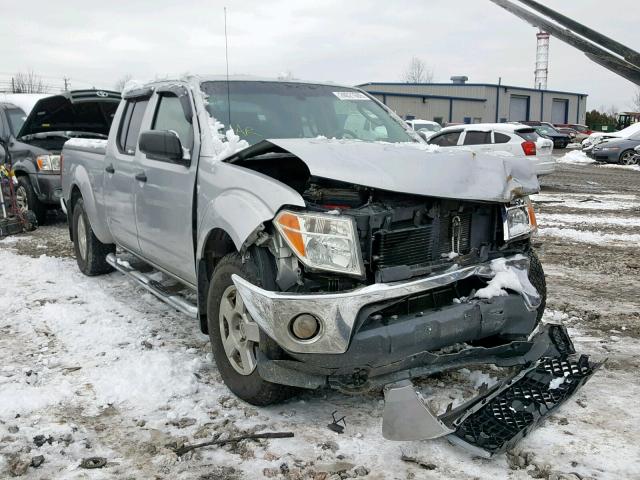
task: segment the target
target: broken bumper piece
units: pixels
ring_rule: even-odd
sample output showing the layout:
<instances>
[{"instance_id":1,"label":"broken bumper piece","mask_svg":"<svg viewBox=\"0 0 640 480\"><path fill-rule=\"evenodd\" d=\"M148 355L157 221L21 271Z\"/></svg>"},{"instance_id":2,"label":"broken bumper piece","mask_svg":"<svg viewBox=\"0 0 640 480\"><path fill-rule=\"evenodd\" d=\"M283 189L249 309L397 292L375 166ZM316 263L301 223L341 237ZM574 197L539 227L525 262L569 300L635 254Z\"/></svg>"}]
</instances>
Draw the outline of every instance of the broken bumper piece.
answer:
<instances>
[{"instance_id":1,"label":"broken bumper piece","mask_svg":"<svg viewBox=\"0 0 640 480\"><path fill-rule=\"evenodd\" d=\"M593 374L601 364L591 362L586 355L562 355L555 357L545 357L498 384L486 392L439 417L435 415L409 381L388 385L385 389L385 408L383 420L383 437L392 440L411 440L430 439L446 436L451 443L459 445L478 455L487 458L510 449L530 432L537 424L574 394Z\"/></svg>"}]
</instances>

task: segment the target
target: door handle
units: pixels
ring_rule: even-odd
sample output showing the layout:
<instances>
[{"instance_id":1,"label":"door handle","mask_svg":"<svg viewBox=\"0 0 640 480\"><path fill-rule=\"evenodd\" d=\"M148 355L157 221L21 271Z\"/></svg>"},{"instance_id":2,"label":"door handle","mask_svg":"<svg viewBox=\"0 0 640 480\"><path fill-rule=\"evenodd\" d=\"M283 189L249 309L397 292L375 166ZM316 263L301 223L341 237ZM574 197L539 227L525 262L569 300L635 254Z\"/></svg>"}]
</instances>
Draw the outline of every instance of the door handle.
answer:
<instances>
[{"instance_id":1,"label":"door handle","mask_svg":"<svg viewBox=\"0 0 640 480\"><path fill-rule=\"evenodd\" d=\"M147 180L147 178L145 172L141 172L137 174L136 174L134 178L139 181L142 182L146 182Z\"/></svg>"},{"instance_id":2,"label":"door handle","mask_svg":"<svg viewBox=\"0 0 640 480\"><path fill-rule=\"evenodd\" d=\"M109 164L105 169L106 172L110 174L114 174L115 172L115 170L112 164Z\"/></svg>"}]
</instances>

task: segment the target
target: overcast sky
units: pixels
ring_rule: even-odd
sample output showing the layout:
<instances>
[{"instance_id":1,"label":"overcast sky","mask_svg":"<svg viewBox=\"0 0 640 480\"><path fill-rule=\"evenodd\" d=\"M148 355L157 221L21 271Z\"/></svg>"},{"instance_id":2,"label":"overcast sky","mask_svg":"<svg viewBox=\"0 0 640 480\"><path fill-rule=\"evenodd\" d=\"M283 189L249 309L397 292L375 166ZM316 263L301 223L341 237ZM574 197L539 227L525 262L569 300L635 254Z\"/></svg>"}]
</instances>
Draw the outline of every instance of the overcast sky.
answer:
<instances>
[{"instance_id":1,"label":"overcast sky","mask_svg":"<svg viewBox=\"0 0 640 480\"><path fill-rule=\"evenodd\" d=\"M412 56L420 57L433 69L436 81L448 82L451 75L467 75L471 82L494 83L501 77L504 84L532 87L534 82L535 29L487 0L359 1L250 0L234 1L159 0L145 1L66 0L62 2L39 0L18 1L0 0L0 83L13 73L30 69L42 75L48 84L61 85L63 76L70 77L72 88L112 88L117 80L127 73L140 80L191 73L224 73L224 38L223 5L228 7L230 73L274 76L289 70L297 78L356 84L371 81L399 81ZM578 51L551 38L549 88L589 94L588 108L614 105L620 110L629 109L635 86L594 64ZM621 0L605 3L600 0L561 1L543 0L545 4L557 9L635 49L640 50L640 8L637 0Z\"/></svg>"}]
</instances>

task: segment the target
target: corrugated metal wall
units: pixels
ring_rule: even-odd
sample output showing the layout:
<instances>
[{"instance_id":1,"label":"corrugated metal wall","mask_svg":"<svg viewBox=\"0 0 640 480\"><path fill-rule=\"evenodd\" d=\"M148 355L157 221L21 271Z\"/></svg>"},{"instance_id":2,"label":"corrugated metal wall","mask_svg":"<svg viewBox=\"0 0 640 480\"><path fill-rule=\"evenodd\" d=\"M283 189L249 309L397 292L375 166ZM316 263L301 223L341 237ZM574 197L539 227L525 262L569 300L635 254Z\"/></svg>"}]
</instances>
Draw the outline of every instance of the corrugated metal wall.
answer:
<instances>
[{"instance_id":1,"label":"corrugated metal wall","mask_svg":"<svg viewBox=\"0 0 640 480\"><path fill-rule=\"evenodd\" d=\"M563 99L568 101L568 123L584 123L586 114L586 95L533 90L507 86L488 85L422 84L424 85L371 83L361 87L368 91L387 92L384 100L398 115L404 118L408 115L427 120L442 118L444 122L463 123L467 118L471 121L493 122L510 121L509 110L511 96L515 95L529 98L529 113L528 120L539 120L551 122L553 99ZM486 101L453 100L452 115L449 119L450 103L448 99L434 99L415 97L392 96L395 94L428 95L481 99ZM496 98L499 91L499 102L496 106ZM376 95L382 102L383 96Z\"/></svg>"}]
</instances>

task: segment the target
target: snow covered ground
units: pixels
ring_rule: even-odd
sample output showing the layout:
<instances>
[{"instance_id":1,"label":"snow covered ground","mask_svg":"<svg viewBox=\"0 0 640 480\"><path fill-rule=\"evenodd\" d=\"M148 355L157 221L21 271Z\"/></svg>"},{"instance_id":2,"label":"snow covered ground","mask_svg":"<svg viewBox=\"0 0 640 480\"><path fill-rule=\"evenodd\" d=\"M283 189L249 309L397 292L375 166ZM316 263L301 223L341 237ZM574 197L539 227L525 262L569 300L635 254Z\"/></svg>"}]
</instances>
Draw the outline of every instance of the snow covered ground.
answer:
<instances>
[{"instance_id":1,"label":"snow covered ground","mask_svg":"<svg viewBox=\"0 0 640 480\"><path fill-rule=\"evenodd\" d=\"M542 229L536 241L548 276L550 306L545 319L567 324L578 350L609 361L580 392L523 441L514 452L486 461L442 440L396 443L381 438L382 393L352 397L336 392L307 392L284 404L260 409L237 400L223 385L211 357L208 341L193 321L170 309L117 273L91 279L80 274L70 254L64 223L43 227L32 234L0 241L0 479L14 473L35 479L135 479L160 478L185 479L318 479L356 477L371 479L447 478L466 479L586 479L631 479L640 477L640 412L635 406L640 395L640 332L639 265L637 252L640 199L635 193L598 190L591 194L556 190L535 197ZM419 387L433 407L442 412L450 401L456 404L474 395L481 383L495 381L502 373L496 368L462 369L419 382ZM258 431L292 431L295 438L245 441L232 446L201 448L178 459L171 446ZM327 428L333 410L346 418L346 432L340 436ZM107 462L103 468L90 470L79 467L83 459L102 456ZM424 462L425 467L401 461L402 453ZM37 468L28 464L41 455L45 461Z\"/></svg>"}]
</instances>

